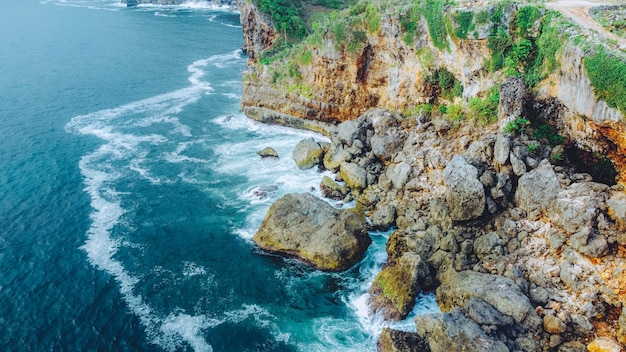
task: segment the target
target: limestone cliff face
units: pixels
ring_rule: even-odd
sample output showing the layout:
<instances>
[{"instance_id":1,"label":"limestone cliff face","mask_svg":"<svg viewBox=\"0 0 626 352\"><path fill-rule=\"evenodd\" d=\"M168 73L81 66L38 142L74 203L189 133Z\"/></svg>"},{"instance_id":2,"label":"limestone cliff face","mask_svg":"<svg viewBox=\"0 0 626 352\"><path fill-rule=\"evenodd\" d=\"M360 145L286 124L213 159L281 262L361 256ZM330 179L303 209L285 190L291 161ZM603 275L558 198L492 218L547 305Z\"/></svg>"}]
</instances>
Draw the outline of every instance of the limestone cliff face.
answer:
<instances>
[{"instance_id":1,"label":"limestone cliff face","mask_svg":"<svg viewBox=\"0 0 626 352\"><path fill-rule=\"evenodd\" d=\"M488 89L494 82L483 73L483 60L489 53L484 39L451 43L451 52L441 52L434 50L430 41L425 21L420 22L420 36L415 40L416 46L408 46L402 40L402 33L398 19L387 15L382 20L380 32L368 34L367 41L354 53L348 53L343 44L338 44L329 32L324 36L322 44L312 49L312 63L298 67L303 83L312 90L313 95L304 97L296 92L287 93L283 87L273 85L271 67L263 66L244 80L242 104L244 108L264 107L288 114L325 121L342 121L354 119L371 108L380 107L396 110L422 103L431 103L435 96L434 87L424 82L427 67L445 67L463 83L467 97ZM249 22L251 26L244 26L247 44L249 38L265 37L263 27ZM426 61L417 54L423 49L435 54ZM247 49L258 52L256 43ZM257 28L252 27L257 26L262 32L251 35ZM256 63L256 56L251 56L252 64ZM249 19L255 16L246 15Z\"/></svg>"},{"instance_id":2,"label":"limestone cliff face","mask_svg":"<svg viewBox=\"0 0 626 352\"><path fill-rule=\"evenodd\" d=\"M365 39L356 50L349 51L344 43L337 43L330 30L324 33L320 43L310 47L311 60L306 63L296 62L298 78L277 80L277 65L286 65L285 61L265 65L259 64L259 52L272 46L277 36L253 5L245 4L242 13L242 23L250 59L249 65L251 69L244 78L242 103L243 112L258 115L261 107L265 114L270 111L327 122L338 122L355 119L371 108L382 107L395 111L402 111L422 103L434 103L439 97L438 87L427 81L427 75L440 68L450 71L463 87L462 99L466 101L473 96L481 96L495 83L502 82L502 73L490 73L485 67L491 55L488 45L489 25L478 26L470 39L446 38L447 51L436 49L430 36L426 21L422 18L417 25L416 37L409 45L404 41L400 20L397 15L382 15L379 29L373 33L364 28ZM620 183L626 182L626 145L624 112L609 106L595 95L582 60L588 53L569 41L557 55L560 68L539 85L534 98L539 101L558 100L563 111L559 112L559 121L555 121L563 133L580 148L611 157L618 170ZM506 12L502 21L504 26L511 26L513 7ZM469 11L466 9L448 9L448 11Z\"/></svg>"}]
</instances>

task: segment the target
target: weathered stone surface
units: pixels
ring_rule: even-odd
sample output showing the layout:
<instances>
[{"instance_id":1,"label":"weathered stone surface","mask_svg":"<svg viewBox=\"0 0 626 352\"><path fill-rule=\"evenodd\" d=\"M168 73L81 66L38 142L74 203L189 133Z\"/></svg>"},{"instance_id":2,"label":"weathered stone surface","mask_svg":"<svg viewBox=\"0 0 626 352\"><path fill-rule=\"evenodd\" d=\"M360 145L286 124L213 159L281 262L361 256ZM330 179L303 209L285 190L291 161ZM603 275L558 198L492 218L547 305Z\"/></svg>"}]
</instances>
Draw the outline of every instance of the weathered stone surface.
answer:
<instances>
[{"instance_id":1,"label":"weathered stone surface","mask_svg":"<svg viewBox=\"0 0 626 352\"><path fill-rule=\"evenodd\" d=\"M579 183L571 184L571 187L558 193L555 205L553 209L554 218L557 223L570 234L575 233L584 229L592 227L592 221L596 218L598 210L598 199L594 191L585 184Z\"/></svg>"},{"instance_id":2,"label":"weathered stone surface","mask_svg":"<svg viewBox=\"0 0 626 352\"><path fill-rule=\"evenodd\" d=\"M623 306L622 309L618 322L619 326L618 333L618 338L621 343L626 345L626 310Z\"/></svg>"},{"instance_id":3,"label":"weathered stone surface","mask_svg":"<svg viewBox=\"0 0 626 352\"><path fill-rule=\"evenodd\" d=\"M510 154L510 160L513 171L513 172L516 176L520 176L526 173L526 165L524 161L518 157L512 152Z\"/></svg>"},{"instance_id":4,"label":"weathered stone surface","mask_svg":"<svg viewBox=\"0 0 626 352\"><path fill-rule=\"evenodd\" d=\"M508 160L510 152L510 141L508 137L504 134L498 134L494 146L494 159L497 164L501 166L506 164Z\"/></svg>"},{"instance_id":5,"label":"weathered stone surface","mask_svg":"<svg viewBox=\"0 0 626 352\"><path fill-rule=\"evenodd\" d=\"M515 196L515 202L520 208L528 212L538 210L542 212L546 212L553 207L560 189L560 185L557 176L548 160L543 160L538 167L522 176L518 181L518 187Z\"/></svg>"},{"instance_id":6,"label":"weathered stone surface","mask_svg":"<svg viewBox=\"0 0 626 352\"><path fill-rule=\"evenodd\" d=\"M370 219L373 228L379 230L383 231L387 231L393 224L395 222L396 210L395 205L387 204L382 206L371 214Z\"/></svg>"},{"instance_id":7,"label":"weathered stone surface","mask_svg":"<svg viewBox=\"0 0 626 352\"><path fill-rule=\"evenodd\" d=\"M367 173L365 169L354 163L342 162L340 168L340 176L348 186L353 190L359 191L367 187Z\"/></svg>"},{"instance_id":8,"label":"weathered stone surface","mask_svg":"<svg viewBox=\"0 0 626 352\"><path fill-rule=\"evenodd\" d=\"M297 166L302 170L311 168L321 162L323 157L323 150L321 146L311 138L300 141L296 146L293 152L293 159Z\"/></svg>"},{"instance_id":9,"label":"weathered stone surface","mask_svg":"<svg viewBox=\"0 0 626 352\"><path fill-rule=\"evenodd\" d=\"M587 352L587 350L585 346L581 343L577 341L571 341L565 343L560 346L559 347L558 352Z\"/></svg>"},{"instance_id":10,"label":"weathered stone surface","mask_svg":"<svg viewBox=\"0 0 626 352\"><path fill-rule=\"evenodd\" d=\"M478 178L478 172L476 168L468 163L461 155L455 155L451 161L444 170L444 184L446 188L445 194L447 203L450 210L450 215L453 220L470 220L481 216L485 207L485 193L482 184Z\"/></svg>"},{"instance_id":11,"label":"weathered stone surface","mask_svg":"<svg viewBox=\"0 0 626 352\"><path fill-rule=\"evenodd\" d=\"M343 200L348 193L349 193L349 189L345 186L339 184L332 179L328 176L324 176L320 184L320 189L323 195L328 198L338 200Z\"/></svg>"},{"instance_id":12,"label":"weathered stone surface","mask_svg":"<svg viewBox=\"0 0 626 352\"><path fill-rule=\"evenodd\" d=\"M390 320L400 320L405 318L414 306L415 302L415 298L419 290L419 279L425 276L428 270L425 262L418 254L411 252L406 252L394 262L389 265L385 265L375 278L370 291L370 304L373 310L382 312L385 319Z\"/></svg>"},{"instance_id":13,"label":"weathered stone surface","mask_svg":"<svg viewBox=\"0 0 626 352\"><path fill-rule=\"evenodd\" d=\"M447 313L419 316L416 319L417 333L427 341L431 351L436 352L449 352L454 351L477 352L508 352L509 350L505 344L500 341L489 336L482 330L478 324L464 315L460 309L455 309Z\"/></svg>"},{"instance_id":14,"label":"weathered stone surface","mask_svg":"<svg viewBox=\"0 0 626 352\"><path fill-rule=\"evenodd\" d=\"M337 210L325 202L310 194L288 194L277 200L270 208L262 224L253 238L254 242L263 249L285 255L294 256L322 270L335 271L345 270L358 262L371 242L366 229L365 220L350 210Z\"/></svg>"},{"instance_id":15,"label":"weathered stone surface","mask_svg":"<svg viewBox=\"0 0 626 352\"><path fill-rule=\"evenodd\" d=\"M411 170L411 166L404 162L399 162L401 163L393 164L389 165L386 172L386 176L391 182L394 188L400 189L405 185L409 177Z\"/></svg>"},{"instance_id":16,"label":"weathered stone surface","mask_svg":"<svg viewBox=\"0 0 626 352\"><path fill-rule=\"evenodd\" d=\"M258 155L264 158L279 158L279 153L278 155L277 151L270 147L267 147L259 151L257 151L257 155Z\"/></svg>"},{"instance_id":17,"label":"weathered stone surface","mask_svg":"<svg viewBox=\"0 0 626 352\"><path fill-rule=\"evenodd\" d=\"M610 217L620 225L623 230L626 230L626 194L622 191L615 191L607 201L608 209L608 213Z\"/></svg>"},{"instance_id":18,"label":"weathered stone surface","mask_svg":"<svg viewBox=\"0 0 626 352\"><path fill-rule=\"evenodd\" d=\"M564 322L558 318L550 314L548 314L544 316L543 323L544 329L548 332L552 334L560 334L566 331L566 326Z\"/></svg>"},{"instance_id":19,"label":"weathered stone surface","mask_svg":"<svg viewBox=\"0 0 626 352\"><path fill-rule=\"evenodd\" d=\"M408 332L390 329L384 327L377 343L377 352L430 352L430 349L426 341L415 332Z\"/></svg>"},{"instance_id":20,"label":"weathered stone surface","mask_svg":"<svg viewBox=\"0 0 626 352\"><path fill-rule=\"evenodd\" d=\"M467 302L466 307L469 317L477 323L483 325L495 325L504 326L513 324L513 318L503 314L492 306L480 298L470 298Z\"/></svg>"},{"instance_id":21,"label":"weathered stone surface","mask_svg":"<svg viewBox=\"0 0 626 352\"><path fill-rule=\"evenodd\" d=\"M489 261L493 260L499 256L503 255L503 249L500 244L501 240L498 234L494 232L491 232L476 239L474 243L474 251L479 259L485 261Z\"/></svg>"},{"instance_id":22,"label":"weathered stone surface","mask_svg":"<svg viewBox=\"0 0 626 352\"><path fill-rule=\"evenodd\" d=\"M498 113L499 118L502 118L510 116L518 117L525 116L524 106L529 94L524 81L524 77L508 77L500 86L500 99Z\"/></svg>"},{"instance_id":23,"label":"weathered stone surface","mask_svg":"<svg viewBox=\"0 0 626 352\"><path fill-rule=\"evenodd\" d=\"M613 340L607 337L598 337L591 342L587 346L587 350L590 352L620 352L621 350L620 346Z\"/></svg>"},{"instance_id":24,"label":"weathered stone surface","mask_svg":"<svg viewBox=\"0 0 626 352\"><path fill-rule=\"evenodd\" d=\"M469 301L473 298L479 298L488 303L501 313L510 317L518 324L530 317L533 321L528 323L537 324L536 318L538 318L528 298L521 291L518 285L513 280L501 276L481 273L470 271L464 271L451 275L436 289L437 299L442 310L447 311L457 307L461 307L466 308Z\"/></svg>"}]
</instances>

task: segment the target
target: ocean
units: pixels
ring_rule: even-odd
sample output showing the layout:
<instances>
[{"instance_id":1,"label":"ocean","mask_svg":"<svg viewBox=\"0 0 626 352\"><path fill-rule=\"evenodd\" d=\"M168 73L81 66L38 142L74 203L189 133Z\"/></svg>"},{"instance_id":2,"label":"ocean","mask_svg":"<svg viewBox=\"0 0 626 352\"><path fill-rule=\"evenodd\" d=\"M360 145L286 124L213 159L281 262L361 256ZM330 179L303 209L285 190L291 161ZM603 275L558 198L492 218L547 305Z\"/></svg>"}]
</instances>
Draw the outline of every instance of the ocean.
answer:
<instances>
[{"instance_id":1,"label":"ocean","mask_svg":"<svg viewBox=\"0 0 626 352\"><path fill-rule=\"evenodd\" d=\"M374 351L378 334L384 325L413 331L413 315L438 310L432 294L421 295L411 317L391 325L367 313L367 289L386 257L385 242L390 233L370 233L373 243L362 262L344 273L323 273L295 261L261 252L250 240L272 202L288 192L319 194L319 183L325 173L298 170L291 159L291 151L302 138L327 139L313 133L253 122L240 113L241 79L246 60L238 14L192 2L178 6L143 6L128 8L116 0L5 0L0 16L0 319L0 351ZM255 152L267 146L277 149L281 159L263 160Z\"/></svg>"}]
</instances>

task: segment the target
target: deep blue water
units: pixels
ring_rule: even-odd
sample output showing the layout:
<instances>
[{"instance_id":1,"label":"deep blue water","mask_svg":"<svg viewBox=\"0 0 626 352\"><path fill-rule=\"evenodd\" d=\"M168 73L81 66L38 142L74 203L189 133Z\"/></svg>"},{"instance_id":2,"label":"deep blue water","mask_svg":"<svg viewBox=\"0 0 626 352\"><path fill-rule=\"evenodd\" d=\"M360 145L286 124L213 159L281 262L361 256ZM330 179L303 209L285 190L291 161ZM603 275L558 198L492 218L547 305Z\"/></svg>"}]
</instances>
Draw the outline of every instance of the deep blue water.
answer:
<instances>
[{"instance_id":1,"label":"deep blue water","mask_svg":"<svg viewBox=\"0 0 626 352\"><path fill-rule=\"evenodd\" d=\"M289 155L298 140L314 134L251 122L239 113L240 81L246 62L239 49L243 44L237 13L194 6L126 8L112 0L4 1L0 21L0 351L166 350L227 351L374 351L376 336L382 326L379 318L367 316L365 291L383 260L386 234L370 234L375 241L363 262L344 274L325 274L257 250L250 239L272 201L289 192L316 192L322 173L297 170ZM278 161L262 160L254 153L266 146L273 146L282 157ZM270 189L268 198L258 198L259 189ZM420 301L428 310L432 296ZM410 328L410 321L397 326Z\"/></svg>"}]
</instances>

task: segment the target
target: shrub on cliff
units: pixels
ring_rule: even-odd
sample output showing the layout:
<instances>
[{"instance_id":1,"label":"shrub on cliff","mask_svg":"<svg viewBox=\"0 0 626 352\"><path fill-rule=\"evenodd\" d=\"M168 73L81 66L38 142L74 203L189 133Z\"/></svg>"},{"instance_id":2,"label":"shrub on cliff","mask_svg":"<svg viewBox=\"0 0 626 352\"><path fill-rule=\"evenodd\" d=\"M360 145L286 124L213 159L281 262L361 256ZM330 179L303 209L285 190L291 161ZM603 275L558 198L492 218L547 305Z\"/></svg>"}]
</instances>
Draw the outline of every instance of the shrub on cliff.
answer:
<instances>
[{"instance_id":1,"label":"shrub on cliff","mask_svg":"<svg viewBox=\"0 0 626 352\"><path fill-rule=\"evenodd\" d=\"M583 62L592 85L594 88L594 93L601 99L607 102L609 106L619 109L626 114L626 60L615 55L609 54L601 47L596 53L584 58Z\"/></svg>"}]
</instances>

